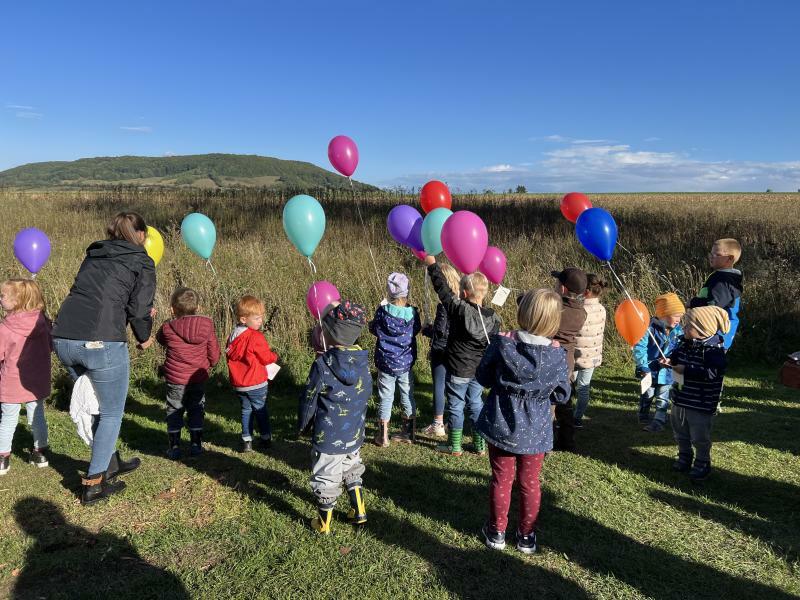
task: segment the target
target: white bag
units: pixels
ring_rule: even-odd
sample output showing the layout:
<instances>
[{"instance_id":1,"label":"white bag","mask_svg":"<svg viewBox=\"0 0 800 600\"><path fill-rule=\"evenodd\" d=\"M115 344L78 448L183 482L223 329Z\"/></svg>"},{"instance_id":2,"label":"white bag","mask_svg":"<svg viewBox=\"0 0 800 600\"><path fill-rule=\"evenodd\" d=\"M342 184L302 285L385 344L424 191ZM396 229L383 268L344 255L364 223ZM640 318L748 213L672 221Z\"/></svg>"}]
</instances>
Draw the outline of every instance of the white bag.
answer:
<instances>
[{"instance_id":1,"label":"white bag","mask_svg":"<svg viewBox=\"0 0 800 600\"><path fill-rule=\"evenodd\" d=\"M75 422L78 434L87 445L91 448L93 441L93 433L92 429L93 415L99 414L99 405L93 385L90 379L86 375L82 375L76 381L73 388L69 410L71 419Z\"/></svg>"}]
</instances>

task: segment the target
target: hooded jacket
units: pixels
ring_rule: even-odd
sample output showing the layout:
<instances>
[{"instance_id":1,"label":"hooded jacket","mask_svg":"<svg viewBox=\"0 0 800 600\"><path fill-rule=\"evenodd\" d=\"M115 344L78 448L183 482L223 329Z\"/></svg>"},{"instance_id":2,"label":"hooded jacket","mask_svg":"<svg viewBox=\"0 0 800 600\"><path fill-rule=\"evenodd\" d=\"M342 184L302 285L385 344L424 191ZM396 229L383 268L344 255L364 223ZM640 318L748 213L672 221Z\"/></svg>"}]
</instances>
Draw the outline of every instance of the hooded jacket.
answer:
<instances>
[{"instance_id":1,"label":"hooded jacket","mask_svg":"<svg viewBox=\"0 0 800 600\"><path fill-rule=\"evenodd\" d=\"M263 387L268 384L268 376L266 365L277 362L278 357L271 349L262 332L239 324L234 330L229 337L226 349L226 355L231 383L237 391L246 391Z\"/></svg>"},{"instance_id":2,"label":"hooded jacket","mask_svg":"<svg viewBox=\"0 0 800 600\"><path fill-rule=\"evenodd\" d=\"M606 310L597 297L584 299L583 307L586 314L586 320L576 336L574 356L576 369L586 369L599 367L602 363L602 356L605 326L606 322Z\"/></svg>"},{"instance_id":3,"label":"hooded jacket","mask_svg":"<svg viewBox=\"0 0 800 600\"><path fill-rule=\"evenodd\" d=\"M369 331L378 338L375 349L375 365L379 371L392 375L400 375L409 371L417 359L417 349L416 336L421 328L419 313L416 308L409 306L402 307L388 304L377 308L374 318L369 324Z\"/></svg>"},{"instance_id":4,"label":"hooded jacket","mask_svg":"<svg viewBox=\"0 0 800 600\"><path fill-rule=\"evenodd\" d=\"M717 306L727 311L730 322L730 329L723 337L725 351L731 347L739 322L738 317L743 289L741 270L731 268L714 271L708 278L696 297L690 301L690 308L706 306Z\"/></svg>"},{"instance_id":5,"label":"hooded jacket","mask_svg":"<svg viewBox=\"0 0 800 600\"><path fill-rule=\"evenodd\" d=\"M684 338L672 354L671 362L674 366L684 365L683 384L674 383L672 397L673 405L712 414L716 413L722 393L723 379L727 364L723 336L715 335L703 340L689 340Z\"/></svg>"},{"instance_id":6,"label":"hooded jacket","mask_svg":"<svg viewBox=\"0 0 800 600\"><path fill-rule=\"evenodd\" d=\"M155 266L143 247L124 240L101 240L90 245L69 294L62 304L56 319L53 336L68 339L94 341L127 341L126 327L129 323L137 341L144 342L150 338L152 327L151 311L155 290Z\"/></svg>"},{"instance_id":7,"label":"hooded jacket","mask_svg":"<svg viewBox=\"0 0 800 600\"><path fill-rule=\"evenodd\" d=\"M166 381L171 384L184 385L204 382L208 379L210 370L220 359L220 350L212 319L206 316L188 315L165 322L157 332L156 341L167 349L164 367Z\"/></svg>"},{"instance_id":8,"label":"hooded jacket","mask_svg":"<svg viewBox=\"0 0 800 600\"><path fill-rule=\"evenodd\" d=\"M633 348L633 357L636 365L635 370L636 375L640 376L650 372L653 379L653 385L669 385L673 381L671 368L660 365L661 351L667 358L680 343L683 337L683 331L680 324L668 331L665 322L653 316L649 326L649 330Z\"/></svg>"},{"instance_id":9,"label":"hooded jacket","mask_svg":"<svg viewBox=\"0 0 800 600\"><path fill-rule=\"evenodd\" d=\"M331 454L346 454L356 452L363 444L367 404L372 392L372 381L369 369L369 352L357 346L347 347L335 346L319 357L313 363L304 389L299 399L298 420L298 431L305 434L311 427L313 448L320 453Z\"/></svg>"},{"instance_id":10,"label":"hooded jacket","mask_svg":"<svg viewBox=\"0 0 800 600\"><path fill-rule=\"evenodd\" d=\"M48 398L51 391L51 324L41 310L9 313L6 318L0 322L0 403L24 403Z\"/></svg>"},{"instance_id":11,"label":"hooded jacket","mask_svg":"<svg viewBox=\"0 0 800 600\"><path fill-rule=\"evenodd\" d=\"M479 417L476 427L491 444L505 451L517 454L536 454L553 450L553 433L551 403L563 404L569 399L571 388L569 382L565 352L560 348L552 347L550 339L517 331L514 337L494 336L477 370L476 376L479 383L491 390Z\"/></svg>"},{"instance_id":12,"label":"hooded jacket","mask_svg":"<svg viewBox=\"0 0 800 600\"><path fill-rule=\"evenodd\" d=\"M450 375L472 379L491 337L500 331L500 318L492 309L479 306L472 302L458 298L452 291L436 262L428 266L428 273L434 288L447 314L450 324L445 360L445 365Z\"/></svg>"},{"instance_id":13,"label":"hooded jacket","mask_svg":"<svg viewBox=\"0 0 800 600\"><path fill-rule=\"evenodd\" d=\"M447 311L442 303L437 303L436 312L434 322L428 325L422 330L422 334L431 339L430 352L430 358L441 363L444 359L449 333L449 320Z\"/></svg>"},{"instance_id":14,"label":"hooded jacket","mask_svg":"<svg viewBox=\"0 0 800 600\"><path fill-rule=\"evenodd\" d=\"M582 297L578 298L574 298L567 296L562 296L562 305L561 320L559 329L553 339L559 342L566 351L566 357L568 370L571 374L574 368L575 356L576 338L587 318L587 314L583 307L584 301Z\"/></svg>"}]
</instances>

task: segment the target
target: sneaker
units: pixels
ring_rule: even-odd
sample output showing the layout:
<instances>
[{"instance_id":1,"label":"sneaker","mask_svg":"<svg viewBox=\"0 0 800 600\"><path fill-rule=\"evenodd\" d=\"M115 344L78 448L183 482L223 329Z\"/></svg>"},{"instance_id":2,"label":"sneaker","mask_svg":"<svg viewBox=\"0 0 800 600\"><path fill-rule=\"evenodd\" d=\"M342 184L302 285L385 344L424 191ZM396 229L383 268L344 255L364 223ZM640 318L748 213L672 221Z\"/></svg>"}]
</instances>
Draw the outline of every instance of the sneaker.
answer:
<instances>
[{"instance_id":1,"label":"sneaker","mask_svg":"<svg viewBox=\"0 0 800 600\"><path fill-rule=\"evenodd\" d=\"M521 535L517 531L517 543L516 548L521 552L525 554L531 554L535 553L537 547L536 544L536 537L535 532L532 532L528 535Z\"/></svg>"},{"instance_id":2,"label":"sneaker","mask_svg":"<svg viewBox=\"0 0 800 600\"><path fill-rule=\"evenodd\" d=\"M699 463L695 460L695 464L689 472L689 476L692 483L701 483L708 479L711 472L711 467L710 463Z\"/></svg>"},{"instance_id":3,"label":"sneaker","mask_svg":"<svg viewBox=\"0 0 800 600\"><path fill-rule=\"evenodd\" d=\"M504 550L506 545L505 540L505 532L496 532L491 530L488 524L485 524L481 530L486 546L492 549L499 550Z\"/></svg>"},{"instance_id":4,"label":"sneaker","mask_svg":"<svg viewBox=\"0 0 800 600\"><path fill-rule=\"evenodd\" d=\"M423 435L430 437L442 438L446 436L444 424L440 422L435 421L432 423L422 431Z\"/></svg>"},{"instance_id":5,"label":"sneaker","mask_svg":"<svg viewBox=\"0 0 800 600\"><path fill-rule=\"evenodd\" d=\"M39 449L33 449L30 454L29 463L39 468L43 468L48 466L49 462L46 455L46 448Z\"/></svg>"},{"instance_id":6,"label":"sneaker","mask_svg":"<svg viewBox=\"0 0 800 600\"><path fill-rule=\"evenodd\" d=\"M265 438L261 437L263 438L259 438L259 447L263 450L267 450L271 448L272 446L272 442L271 438Z\"/></svg>"},{"instance_id":7,"label":"sneaker","mask_svg":"<svg viewBox=\"0 0 800 600\"><path fill-rule=\"evenodd\" d=\"M240 452L243 453L248 453L253 451L252 445L252 441L250 440L243 440L242 443Z\"/></svg>"},{"instance_id":8,"label":"sneaker","mask_svg":"<svg viewBox=\"0 0 800 600\"><path fill-rule=\"evenodd\" d=\"M658 420L653 419L650 423L643 428L643 430L651 433L655 433L662 432L665 428L665 423Z\"/></svg>"},{"instance_id":9,"label":"sneaker","mask_svg":"<svg viewBox=\"0 0 800 600\"><path fill-rule=\"evenodd\" d=\"M6 475L10 469L10 456L0 456L0 475Z\"/></svg>"}]
</instances>

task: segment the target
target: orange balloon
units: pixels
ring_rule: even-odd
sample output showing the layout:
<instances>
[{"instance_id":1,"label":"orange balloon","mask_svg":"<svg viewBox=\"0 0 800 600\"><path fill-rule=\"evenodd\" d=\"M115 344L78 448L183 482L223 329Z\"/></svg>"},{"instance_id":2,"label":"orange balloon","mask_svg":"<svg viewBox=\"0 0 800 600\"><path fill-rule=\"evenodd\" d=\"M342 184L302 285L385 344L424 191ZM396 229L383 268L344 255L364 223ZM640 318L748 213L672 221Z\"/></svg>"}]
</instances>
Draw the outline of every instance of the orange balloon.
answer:
<instances>
[{"instance_id":1,"label":"orange balloon","mask_svg":"<svg viewBox=\"0 0 800 600\"><path fill-rule=\"evenodd\" d=\"M638 300L625 300L617 308L615 314L615 321L617 329L621 336L625 339L629 346L634 346L646 334L650 321L650 315L646 306Z\"/></svg>"}]
</instances>

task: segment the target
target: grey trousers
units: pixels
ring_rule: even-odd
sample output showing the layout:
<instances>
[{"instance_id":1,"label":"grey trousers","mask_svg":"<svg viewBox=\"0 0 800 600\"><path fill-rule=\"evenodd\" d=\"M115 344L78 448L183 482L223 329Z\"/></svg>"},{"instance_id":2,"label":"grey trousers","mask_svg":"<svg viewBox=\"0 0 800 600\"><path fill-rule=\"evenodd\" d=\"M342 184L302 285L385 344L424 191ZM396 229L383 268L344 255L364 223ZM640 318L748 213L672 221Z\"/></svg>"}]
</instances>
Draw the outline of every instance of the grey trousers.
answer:
<instances>
[{"instance_id":1,"label":"grey trousers","mask_svg":"<svg viewBox=\"0 0 800 600\"><path fill-rule=\"evenodd\" d=\"M674 405L670 418L675 440L678 444L679 456L687 457L691 460L693 445L696 452L696 461L702 463L711 463L711 434L714 415Z\"/></svg>"},{"instance_id":2,"label":"grey trousers","mask_svg":"<svg viewBox=\"0 0 800 600\"><path fill-rule=\"evenodd\" d=\"M364 466L361 460L359 450L346 454L325 454L312 449L312 474L310 480L311 489L317 498L319 504L328 507L332 507L341 493L343 484L348 488L361 486L362 482L361 478L365 470Z\"/></svg>"}]
</instances>

